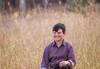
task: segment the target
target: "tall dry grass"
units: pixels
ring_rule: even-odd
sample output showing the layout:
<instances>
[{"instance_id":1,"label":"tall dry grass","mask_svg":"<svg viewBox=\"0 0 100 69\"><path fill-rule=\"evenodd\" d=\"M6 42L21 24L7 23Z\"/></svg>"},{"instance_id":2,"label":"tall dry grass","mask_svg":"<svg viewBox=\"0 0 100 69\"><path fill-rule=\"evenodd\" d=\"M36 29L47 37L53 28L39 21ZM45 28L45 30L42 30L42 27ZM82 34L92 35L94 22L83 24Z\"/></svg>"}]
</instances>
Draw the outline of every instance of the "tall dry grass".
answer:
<instances>
[{"instance_id":1,"label":"tall dry grass","mask_svg":"<svg viewBox=\"0 0 100 69\"><path fill-rule=\"evenodd\" d=\"M39 69L44 49L48 44L50 42L53 40L52 35L52 29L53 25L59 22L61 22L65 24L66 26L66 33L65 40L72 44L75 52L77 63L75 69L99 69L100 67L100 46L99 48L100 40L100 31L99 33L100 25L100 14L96 12L92 12L90 11L86 13L86 15L79 13L70 12L62 10L50 10L52 9L45 10L41 10L40 8L40 11L36 9L32 11L31 11L27 14L26 18L23 18L19 17L17 12L13 13L15 14L7 15L9 14L5 15L0 14L0 69Z\"/></svg>"}]
</instances>

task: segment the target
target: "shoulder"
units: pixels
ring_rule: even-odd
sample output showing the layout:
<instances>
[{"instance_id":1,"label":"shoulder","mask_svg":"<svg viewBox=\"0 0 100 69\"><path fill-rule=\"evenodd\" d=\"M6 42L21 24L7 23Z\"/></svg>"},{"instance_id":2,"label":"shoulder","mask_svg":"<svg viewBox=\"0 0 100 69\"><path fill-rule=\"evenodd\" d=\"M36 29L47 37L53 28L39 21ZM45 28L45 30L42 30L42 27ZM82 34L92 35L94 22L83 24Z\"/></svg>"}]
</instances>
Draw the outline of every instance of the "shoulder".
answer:
<instances>
[{"instance_id":1,"label":"shoulder","mask_svg":"<svg viewBox=\"0 0 100 69\"><path fill-rule=\"evenodd\" d=\"M64 43L65 47L69 49L73 47L72 44L66 41L64 41Z\"/></svg>"},{"instance_id":2,"label":"shoulder","mask_svg":"<svg viewBox=\"0 0 100 69\"><path fill-rule=\"evenodd\" d=\"M45 50L50 50L53 45L53 42L50 42L45 48Z\"/></svg>"}]
</instances>

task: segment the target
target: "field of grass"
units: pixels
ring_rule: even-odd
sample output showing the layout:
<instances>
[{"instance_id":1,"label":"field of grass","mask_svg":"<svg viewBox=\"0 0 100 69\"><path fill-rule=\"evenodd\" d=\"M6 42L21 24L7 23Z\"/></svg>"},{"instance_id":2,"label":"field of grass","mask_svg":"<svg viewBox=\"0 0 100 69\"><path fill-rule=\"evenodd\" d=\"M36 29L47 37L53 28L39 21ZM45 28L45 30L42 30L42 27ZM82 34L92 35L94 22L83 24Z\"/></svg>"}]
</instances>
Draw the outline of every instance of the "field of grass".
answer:
<instances>
[{"instance_id":1,"label":"field of grass","mask_svg":"<svg viewBox=\"0 0 100 69\"><path fill-rule=\"evenodd\" d=\"M29 11L26 17L25 18L19 17L17 12L14 13L10 15L4 15L0 14L0 69L39 69L44 49L48 44L50 42L53 40L52 35L52 29L53 25L59 22L61 22L65 24L66 26L66 33L65 40L72 44L74 49L77 61L77 65L76 65L75 69L99 69L100 67L100 46L99 48L100 40L100 31L99 33L100 27L100 13L96 12L88 11L85 15L81 13L75 12L70 12L62 10L50 10L52 9L45 10L41 10L40 8L40 11L38 10Z\"/></svg>"}]
</instances>

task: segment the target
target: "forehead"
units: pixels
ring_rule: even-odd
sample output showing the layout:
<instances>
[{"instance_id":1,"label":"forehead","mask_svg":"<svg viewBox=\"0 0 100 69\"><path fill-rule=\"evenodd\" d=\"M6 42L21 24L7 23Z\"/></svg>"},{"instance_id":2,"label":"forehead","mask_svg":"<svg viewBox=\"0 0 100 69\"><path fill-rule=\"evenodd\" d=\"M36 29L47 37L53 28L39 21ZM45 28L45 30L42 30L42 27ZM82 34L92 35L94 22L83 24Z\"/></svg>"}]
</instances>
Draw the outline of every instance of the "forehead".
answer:
<instances>
[{"instance_id":1,"label":"forehead","mask_svg":"<svg viewBox=\"0 0 100 69\"><path fill-rule=\"evenodd\" d=\"M63 30L62 29L58 29L58 31L53 31L56 32L63 32Z\"/></svg>"}]
</instances>

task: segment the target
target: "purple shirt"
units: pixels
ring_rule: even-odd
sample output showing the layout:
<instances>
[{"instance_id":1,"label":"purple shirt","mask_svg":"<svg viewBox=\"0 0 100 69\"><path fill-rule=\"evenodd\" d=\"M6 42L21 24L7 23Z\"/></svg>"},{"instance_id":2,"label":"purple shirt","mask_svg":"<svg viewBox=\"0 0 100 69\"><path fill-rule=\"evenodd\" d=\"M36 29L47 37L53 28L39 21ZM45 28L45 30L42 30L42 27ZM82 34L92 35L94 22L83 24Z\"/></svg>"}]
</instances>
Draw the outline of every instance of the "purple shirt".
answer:
<instances>
[{"instance_id":1,"label":"purple shirt","mask_svg":"<svg viewBox=\"0 0 100 69\"><path fill-rule=\"evenodd\" d=\"M49 64L51 66L52 64L53 66L60 63L59 62L61 62L61 61L67 61L67 60L71 60L71 62L75 65L76 63L75 57L72 46L68 43L64 41L63 41L62 45L60 47L57 47L56 43L55 42L50 43L46 48L45 47L44 54L43 54L42 62L41 62L41 68L43 68L43 69L48 69L49 68ZM54 65L53 65L54 64Z\"/></svg>"}]
</instances>

